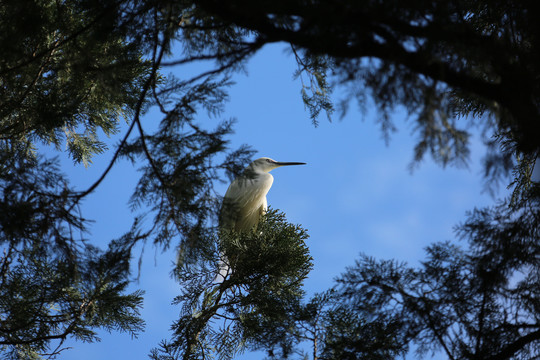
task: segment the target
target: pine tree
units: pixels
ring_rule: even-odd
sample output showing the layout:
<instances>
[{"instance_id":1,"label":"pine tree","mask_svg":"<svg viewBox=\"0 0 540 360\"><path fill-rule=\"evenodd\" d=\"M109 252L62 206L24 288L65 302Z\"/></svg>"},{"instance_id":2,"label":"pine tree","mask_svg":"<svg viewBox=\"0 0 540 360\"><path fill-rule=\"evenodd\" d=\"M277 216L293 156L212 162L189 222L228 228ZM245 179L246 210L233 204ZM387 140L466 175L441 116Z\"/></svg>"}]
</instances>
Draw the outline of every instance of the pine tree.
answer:
<instances>
[{"instance_id":1,"label":"pine tree","mask_svg":"<svg viewBox=\"0 0 540 360\"><path fill-rule=\"evenodd\" d=\"M175 277L182 286L182 292L173 302L181 306L181 317L172 325L173 333L171 341L164 340L151 354L151 359L177 359L212 358L216 355L220 358L231 358L256 344L277 329L288 330L291 325L288 316L298 305L303 295L302 283L312 267L311 257L305 241L308 237L304 229L286 222L284 214L270 209L260 223L255 233L220 232L219 237L213 238L203 258L195 264L181 264L175 270ZM232 273L223 279L216 280L223 253L232 254L227 260Z\"/></svg>"},{"instance_id":2,"label":"pine tree","mask_svg":"<svg viewBox=\"0 0 540 360\"><path fill-rule=\"evenodd\" d=\"M206 0L199 2L202 8L219 18L255 32L255 43L288 42L295 50L300 68L313 78L324 79L323 86L314 88L312 99L318 94L325 94L330 80L348 93L342 104L345 110L351 97L366 107L370 98L379 110L381 127L389 136L396 127L390 116L393 110L400 107L404 108L414 120L418 139L414 157L419 162L426 153L441 165L466 163L469 153L469 127L474 126L483 130L489 151L486 155L486 181L492 184L502 180L514 170L520 174L515 181L516 195L529 186L532 169L540 151L539 97L540 89L536 80L540 74L538 9L532 1L491 2L466 0L449 2L379 1L266 1L256 3L240 0L226 2ZM306 58L320 61L301 61Z\"/></svg>"},{"instance_id":3,"label":"pine tree","mask_svg":"<svg viewBox=\"0 0 540 360\"><path fill-rule=\"evenodd\" d=\"M268 348L271 357L289 356L299 341L310 340L313 358L395 357L406 352L412 340L423 350L442 349L450 358L491 359L524 358L529 354L538 355L538 185L530 177L540 151L537 6L531 1L518 2L318 1L113 1L85 0L70 2L46 1L4 1L0 9L0 189L0 247L0 345L7 358L57 357L64 341L69 336L86 341L95 340L96 327L138 334L144 322L138 315L142 292L127 293L133 247L148 240L163 249L178 248L177 278L185 290L176 300L184 308L172 338L151 353L154 358L208 357L209 351L226 359L245 348ZM366 106L370 97L379 110L382 130L389 137L396 125L391 119L392 110L403 106L415 122L418 139L414 157L417 163L428 153L443 166L468 162L470 126L482 128L488 149L485 159L485 181L490 185L505 181L514 187L513 197L498 207L474 211L457 234L470 241L466 251L451 243L433 244L421 269L365 257L343 275L335 289L309 300L302 300L301 282L311 267L305 231L286 222L282 214L270 212L261 234L219 236L215 221L220 201L213 184L240 171L253 153L247 145L233 150L226 139L232 130L232 119L210 129L200 119L220 116L232 75L266 43L287 41L299 66L300 94L315 125L322 114L330 116L336 108L345 111L351 98ZM99 185L120 157L141 167L141 176L132 197L133 225L121 238L110 240L107 250L99 250L87 236L87 223L78 206ZM114 150L110 166L90 188L79 192L70 185L54 160L44 158L38 149L43 144L65 147L74 161L89 167L92 157L107 150L98 133L114 134L124 119L129 127ZM223 246L238 254L231 281L211 284ZM209 70L177 77L166 75L170 68L195 62L204 62ZM144 132L144 113L154 107L163 115L155 133ZM331 100L332 89L339 86L347 94L338 108ZM141 217L151 218L151 228L141 228ZM526 270L522 279L511 277ZM223 327L211 324L221 318Z\"/></svg>"}]
</instances>

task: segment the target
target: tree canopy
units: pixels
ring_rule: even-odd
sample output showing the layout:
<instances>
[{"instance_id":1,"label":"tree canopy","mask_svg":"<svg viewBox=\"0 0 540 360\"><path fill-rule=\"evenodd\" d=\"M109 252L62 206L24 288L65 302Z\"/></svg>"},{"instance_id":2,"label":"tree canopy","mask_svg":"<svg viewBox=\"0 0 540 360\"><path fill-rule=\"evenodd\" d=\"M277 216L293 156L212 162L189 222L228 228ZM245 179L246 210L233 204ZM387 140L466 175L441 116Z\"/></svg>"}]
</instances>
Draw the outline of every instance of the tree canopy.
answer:
<instances>
[{"instance_id":1,"label":"tree canopy","mask_svg":"<svg viewBox=\"0 0 540 360\"><path fill-rule=\"evenodd\" d=\"M442 350L450 359L517 359L540 356L539 221L539 184L530 177L540 153L540 44L537 6L531 1L490 2L462 0L449 3L417 1L192 1L81 0L75 1L12 1L0 5L0 186L0 295L0 348L7 358L58 357L66 338L95 341L97 328L138 333L144 328L139 313L143 292L125 293L131 278L133 247L149 240L159 248L179 251L175 276L184 287L176 302L182 305L182 317L173 325L174 335L150 354L155 359L229 357L246 348L267 349L270 357L288 357L302 340L313 345L313 358L389 358L404 354L414 342L420 351ZM253 153L247 145L232 149L228 141L233 122L227 118L212 130L199 120L201 113L220 117L233 74L267 43L287 42L300 68L295 75L303 78L301 97L315 125L323 113L331 116L336 109L344 112L352 98L367 107L371 98L379 111L382 131L389 137L396 126L391 113L402 106L413 120L418 138L414 156L417 163L428 153L441 165L460 165L468 160L470 128L481 128L487 148L484 180L489 184L505 182L514 189L512 198L495 207L472 211L457 233L469 244L465 250L452 243L436 243L427 250L427 258L420 268L363 257L354 267L347 269L334 288L306 301L300 286L312 265L302 228L288 223L280 212L270 212L263 222L263 234L251 234L248 240L237 234L218 234L217 221L220 199L214 184L239 172ZM88 223L79 209L81 201L92 194L119 158L130 159L142 172L131 199L134 223L119 239L110 239L107 250L99 250L86 235ZM65 145L73 161L89 165L93 156L108 150L100 136L116 133L122 120L130 124L103 175L88 190L74 190L54 159L44 158L39 147L52 144L58 151ZM238 254L231 280L215 285L209 277L218 268L220 250ZM158 109L162 116L156 132L146 133L142 123L147 110ZM168 74L167 70L196 62L205 66L199 73ZM346 94L340 102L331 97L336 87ZM140 226L140 217L151 218L151 227ZM211 327L215 318L224 320L224 328Z\"/></svg>"},{"instance_id":2,"label":"tree canopy","mask_svg":"<svg viewBox=\"0 0 540 360\"><path fill-rule=\"evenodd\" d=\"M244 1L223 2L210 0L200 2L201 7L227 21L256 32L260 42L286 41L313 54L332 57L339 81L344 82L360 82L363 89L369 89L382 110L401 104L419 117L420 123L437 116L443 121L472 113L477 117L489 113L495 116L499 130L513 134L520 150L527 153L537 151L540 127L538 123L538 85L536 80L539 74L537 9L529 2L504 2L492 3L469 1L458 1L450 3L406 1L341 1L266 1L255 3ZM374 63L366 59L378 59Z\"/></svg>"}]
</instances>

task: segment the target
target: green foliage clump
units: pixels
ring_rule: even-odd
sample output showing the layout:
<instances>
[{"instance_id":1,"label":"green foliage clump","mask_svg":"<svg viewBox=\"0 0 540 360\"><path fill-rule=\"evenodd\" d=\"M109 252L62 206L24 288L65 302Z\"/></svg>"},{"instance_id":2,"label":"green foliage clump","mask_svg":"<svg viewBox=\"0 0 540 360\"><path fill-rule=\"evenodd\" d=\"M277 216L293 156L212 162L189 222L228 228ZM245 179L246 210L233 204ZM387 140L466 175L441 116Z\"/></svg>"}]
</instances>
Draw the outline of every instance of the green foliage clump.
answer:
<instances>
[{"instance_id":1,"label":"green foliage clump","mask_svg":"<svg viewBox=\"0 0 540 360\"><path fill-rule=\"evenodd\" d=\"M128 29L120 24L124 9L116 3L106 5L91 1L67 2L45 1L5 1L0 9L0 18L3 25L0 37L0 45L3 54L0 63L0 138L14 145L23 144L33 150L39 143L52 144L59 150L65 142L68 152L75 162L88 165L93 155L101 153L106 149L105 143L99 139L99 130L106 135L117 133L121 118L128 120L136 108L144 79L149 74L150 63L143 59L141 47L128 38Z\"/></svg>"},{"instance_id":2,"label":"green foliage clump","mask_svg":"<svg viewBox=\"0 0 540 360\"><path fill-rule=\"evenodd\" d=\"M62 344L69 337L84 341L98 341L96 329L102 329L129 332L133 337L143 330L144 322L140 317L143 291L138 290L128 294L130 249L122 246L123 241L112 241L106 251L99 250L84 239L87 222L72 209L75 199L69 195L68 184L54 162L20 157L16 153L4 158L0 170L0 190L3 195L0 199L0 247L3 252L0 256L0 347L8 359L31 359L43 356L56 357L63 349ZM135 237L134 233L128 233L124 237Z\"/></svg>"},{"instance_id":3,"label":"green foliage clump","mask_svg":"<svg viewBox=\"0 0 540 360\"><path fill-rule=\"evenodd\" d=\"M275 326L285 328L293 309L297 306L304 293L301 287L303 281L312 267L308 249L305 243L307 236L305 230L297 226L287 223L283 214L271 209L261 222L256 232L248 233L222 232L219 239L215 239L214 249L203 259L195 264L184 265L175 269L175 276L183 287L182 294L175 299L175 303L182 306L181 318L173 324L173 337L171 341L163 341L158 349L152 350L152 359L180 358L189 359L216 356L220 358L230 358L254 344ZM231 273L224 279L218 275L224 259L230 267Z\"/></svg>"}]
</instances>

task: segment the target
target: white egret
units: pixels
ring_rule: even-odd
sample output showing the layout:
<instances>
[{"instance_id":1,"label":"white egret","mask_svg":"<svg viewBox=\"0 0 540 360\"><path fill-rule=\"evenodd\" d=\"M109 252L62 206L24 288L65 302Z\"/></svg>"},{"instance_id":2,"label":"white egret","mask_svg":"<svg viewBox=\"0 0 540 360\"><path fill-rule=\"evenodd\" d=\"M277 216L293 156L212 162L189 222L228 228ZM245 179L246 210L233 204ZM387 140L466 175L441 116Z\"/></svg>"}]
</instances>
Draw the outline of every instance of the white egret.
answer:
<instances>
[{"instance_id":1,"label":"white egret","mask_svg":"<svg viewBox=\"0 0 540 360\"><path fill-rule=\"evenodd\" d=\"M220 217L220 228L224 230L240 232L245 232L256 230L258 223L267 210L267 201L266 196L273 183L273 176L269 174L270 171L281 166L300 165L306 164L302 162L279 162L266 157L262 157L252 162L230 185L224 197ZM214 281L216 283L222 282L231 272L226 256L222 253L222 259L219 266L219 273Z\"/></svg>"},{"instance_id":2,"label":"white egret","mask_svg":"<svg viewBox=\"0 0 540 360\"><path fill-rule=\"evenodd\" d=\"M299 165L306 164L302 162L279 162L266 157L262 157L252 162L244 171L244 172L231 183L224 197L221 212L220 225L222 229L230 230L234 230L238 232L246 232L255 229L261 217L267 211L267 201L266 196L272 185L274 178L269 172L274 169L282 166Z\"/></svg>"}]
</instances>

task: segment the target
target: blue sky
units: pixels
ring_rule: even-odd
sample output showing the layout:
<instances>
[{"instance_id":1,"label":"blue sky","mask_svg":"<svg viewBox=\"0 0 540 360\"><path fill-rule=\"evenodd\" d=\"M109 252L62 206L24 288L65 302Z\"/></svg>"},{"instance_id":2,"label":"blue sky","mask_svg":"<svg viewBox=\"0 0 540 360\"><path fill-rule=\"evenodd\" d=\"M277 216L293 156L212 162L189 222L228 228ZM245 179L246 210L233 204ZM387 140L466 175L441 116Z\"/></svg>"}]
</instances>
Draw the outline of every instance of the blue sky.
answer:
<instances>
[{"instance_id":1,"label":"blue sky","mask_svg":"<svg viewBox=\"0 0 540 360\"><path fill-rule=\"evenodd\" d=\"M300 97L300 82L291 76L296 68L293 58L284 51L285 46L277 44L263 49L249 62L247 75L237 74L223 118L237 118L232 145L248 144L258 151L254 158L266 156L282 161L303 161L307 166L279 168L273 171L274 183L268 195L268 204L285 212L289 221L300 224L307 229L310 237L307 242L316 265L304 285L308 293L323 291L333 285L333 280L362 253L381 259L395 258L415 266L425 256L424 248L432 242L453 239L453 227L465 218L466 211L493 203L493 199L482 192L481 167L480 159L484 149L477 138L473 139L470 165L468 169L443 168L433 163L429 157L412 173L407 169L412 157L415 136L412 132L412 121L406 121L403 114L395 113L398 131L386 146L372 112L362 115L352 106L347 116L341 120L336 116L331 124L323 116L318 127L312 125ZM132 287L144 289L146 293L142 314L147 324L145 332L134 340L127 334L102 332L100 343L87 344L68 342L74 348L63 353L60 359L146 359L150 349L162 339L170 339L169 327L178 317L180 308L170 305L180 288L169 276L174 254L162 252L147 244L144 254L140 281ZM131 223L131 215L127 203L138 176L130 164L119 162L96 192L85 201L83 208L85 216L95 221L91 228L92 238L102 243L123 234ZM113 154L107 153L94 159L94 163L88 170L65 161L64 171L69 174L73 185L83 189L97 179ZM201 113L199 120L212 126L219 121ZM262 354L245 354L242 359L260 359ZM160 119L147 115L143 124L147 125ZM217 189L224 194L228 185L224 184Z\"/></svg>"}]
</instances>

